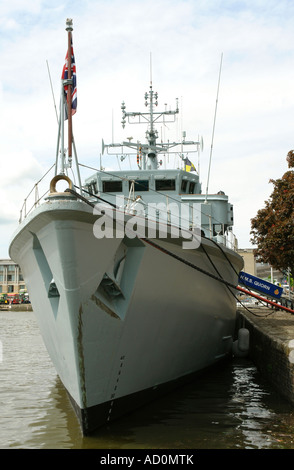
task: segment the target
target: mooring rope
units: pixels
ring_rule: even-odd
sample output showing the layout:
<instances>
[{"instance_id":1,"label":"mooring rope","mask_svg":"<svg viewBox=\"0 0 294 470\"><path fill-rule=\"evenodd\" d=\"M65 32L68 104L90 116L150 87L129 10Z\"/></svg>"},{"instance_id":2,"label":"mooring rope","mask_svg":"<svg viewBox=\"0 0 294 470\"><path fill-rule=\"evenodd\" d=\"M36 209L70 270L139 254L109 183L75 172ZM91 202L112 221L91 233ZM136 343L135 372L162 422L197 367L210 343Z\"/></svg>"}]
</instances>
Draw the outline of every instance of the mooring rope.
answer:
<instances>
[{"instance_id":1,"label":"mooring rope","mask_svg":"<svg viewBox=\"0 0 294 470\"><path fill-rule=\"evenodd\" d=\"M172 252L160 246L154 242L147 238L140 237L141 240L144 241L155 248L192 268L205 275L210 277L215 280L222 283L228 287L231 293L235 298L235 294L231 292L230 288L240 291L258 299L278 309L284 310L294 315L294 310L269 300L240 287L235 285L224 279L219 275L217 276L184 259ZM92 207L96 206L84 197L75 191L68 188L64 191L71 193L81 200ZM117 206L108 202L97 196L94 197L108 203L115 208ZM204 251L215 268L217 272L218 272L212 261L206 251ZM249 312L256 316L259 316L254 313L248 309L244 306ZM235 273L238 274L234 268ZM230 262L230 263L232 267L232 263Z\"/></svg>"}]
</instances>

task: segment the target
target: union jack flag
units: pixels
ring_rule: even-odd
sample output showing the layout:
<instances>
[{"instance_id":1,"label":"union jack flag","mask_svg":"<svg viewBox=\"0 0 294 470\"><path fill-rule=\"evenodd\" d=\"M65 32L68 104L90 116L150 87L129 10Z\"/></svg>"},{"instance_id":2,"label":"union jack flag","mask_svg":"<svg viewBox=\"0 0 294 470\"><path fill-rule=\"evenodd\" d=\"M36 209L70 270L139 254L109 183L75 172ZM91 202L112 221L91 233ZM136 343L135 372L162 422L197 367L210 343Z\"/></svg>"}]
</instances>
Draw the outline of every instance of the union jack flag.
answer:
<instances>
[{"instance_id":1,"label":"union jack flag","mask_svg":"<svg viewBox=\"0 0 294 470\"><path fill-rule=\"evenodd\" d=\"M76 70L75 59L73 50L73 46L72 39L71 40L71 68L72 88L71 92L72 106L72 114L73 116L76 112L77 108L77 95L76 74ZM66 54L65 63L63 67L62 74L62 80L67 80L68 78L68 51ZM64 86L64 91L66 99L68 99L67 95L68 93L68 85ZM65 119L67 119L67 107L65 107L66 111L66 114Z\"/></svg>"}]
</instances>

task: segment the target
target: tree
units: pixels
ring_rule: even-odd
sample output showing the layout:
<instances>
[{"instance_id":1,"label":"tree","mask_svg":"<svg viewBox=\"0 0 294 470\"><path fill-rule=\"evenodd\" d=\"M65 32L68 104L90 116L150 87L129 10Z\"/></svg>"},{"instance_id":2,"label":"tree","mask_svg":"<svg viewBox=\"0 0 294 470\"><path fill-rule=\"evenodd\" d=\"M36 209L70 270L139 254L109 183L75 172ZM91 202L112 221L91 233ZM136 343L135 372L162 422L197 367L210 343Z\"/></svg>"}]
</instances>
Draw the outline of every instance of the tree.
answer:
<instances>
[{"instance_id":1,"label":"tree","mask_svg":"<svg viewBox=\"0 0 294 470\"><path fill-rule=\"evenodd\" d=\"M290 150L287 156L288 167L290 168L280 179L275 180L271 179L269 182L274 184L274 189L268 201L265 201L265 207L259 210L255 218L251 219L251 231L252 237L251 242L257 245L255 252L258 261L267 262L273 267L282 271L287 271L289 268L293 278L294 272L294 171L290 169L294 167L294 151Z\"/></svg>"}]
</instances>

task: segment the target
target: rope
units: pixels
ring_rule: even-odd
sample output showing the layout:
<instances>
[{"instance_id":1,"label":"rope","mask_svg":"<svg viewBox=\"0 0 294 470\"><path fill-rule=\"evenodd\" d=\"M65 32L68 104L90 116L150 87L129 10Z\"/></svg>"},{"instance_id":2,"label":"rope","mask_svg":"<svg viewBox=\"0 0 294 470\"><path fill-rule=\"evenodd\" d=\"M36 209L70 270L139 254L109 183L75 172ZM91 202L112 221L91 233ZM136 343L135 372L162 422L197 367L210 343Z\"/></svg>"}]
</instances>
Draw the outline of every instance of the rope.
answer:
<instances>
[{"instance_id":1,"label":"rope","mask_svg":"<svg viewBox=\"0 0 294 470\"><path fill-rule=\"evenodd\" d=\"M220 277L214 275L206 271L190 262L185 260L171 252L161 247L155 243L147 239L144 239L147 243L151 245L164 253L169 255L181 262L202 273L224 284L228 287L235 289L250 295L269 304L278 308L294 314L294 310L283 306L276 303L251 292L233 284L227 281Z\"/></svg>"},{"instance_id":2,"label":"rope","mask_svg":"<svg viewBox=\"0 0 294 470\"><path fill-rule=\"evenodd\" d=\"M167 255L170 256L197 271L217 281L222 283L228 287L231 294L235 297L235 293L231 292L230 288L240 291L265 302L277 308L294 314L294 310L281 305L257 295L251 292L233 284L228 281L224 280L220 275L212 260L210 258L203 246L202 247L203 250L208 257L213 266L219 275L217 276L199 267L164 248L147 238L142 238L143 241ZM78 198L92 207L96 206L75 191L71 189L67 188L65 192L69 192L74 195ZM233 268L236 274L238 274L230 261L223 250L221 250L228 260ZM108 203L108 202L97 196L95 196L96 198ZM111 204L113 207L117 207L115 205ZM251 312L249 312L257 316L259 316Z\"/></svg>"},{"instance_id":3,"label":"rope","mask_svg":"<svg viewBox=\"0 0 294 470\"><path fill-rule=\"evenodd\" d=\"M203 269L184 259L175 254L160 246L150 240L146 238L142 239L155 248L172 257L181 262L198 271L220 282L221 282L229 287L236 289L236 287L234 284L230 283L219 277Z\"/></svg>"}]
</instances>

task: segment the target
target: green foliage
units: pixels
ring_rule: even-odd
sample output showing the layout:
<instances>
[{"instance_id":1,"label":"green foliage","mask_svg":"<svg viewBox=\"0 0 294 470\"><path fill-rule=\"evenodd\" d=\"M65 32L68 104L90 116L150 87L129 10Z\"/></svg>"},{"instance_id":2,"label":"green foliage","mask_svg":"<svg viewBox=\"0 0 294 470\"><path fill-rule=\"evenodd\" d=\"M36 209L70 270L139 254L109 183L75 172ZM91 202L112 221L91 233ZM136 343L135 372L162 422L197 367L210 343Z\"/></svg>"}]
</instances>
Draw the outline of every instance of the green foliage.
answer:
<instances>
[{"instance_id":1,"label":"green foliage","mask_svg":"<svg viewBox=\"0 0 294 470\"><path fill-rule=\"evenodd\" d=\"M288 152L287 157L286 159L288 163L288 167L290 168L294 167L294 151L292 150Z\"/></svg>"},{"instance_id":2,"label":"green foliage","mask_svg":"<svg viewBox=\"0 0 294 470\"><path fill-rule=\"evenodd\" d=\"M294 271L294 171L290 169L279 179L275 180L271 179L270 182L274 185L274 189L268 201L265 201L265 207L259 210L255 218L251 219L251 225L252 243L257 245L255 252L258 261L267 262L271 264L275 269L286 270L289 268L293 276ZM294 151L290 151L287 156L287 160L289 168L294 168Z\"/></svg>"}]
</instances>

